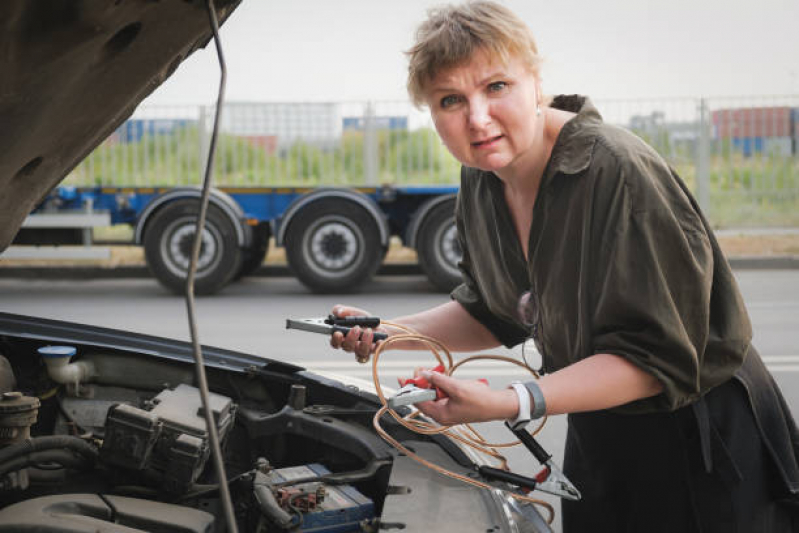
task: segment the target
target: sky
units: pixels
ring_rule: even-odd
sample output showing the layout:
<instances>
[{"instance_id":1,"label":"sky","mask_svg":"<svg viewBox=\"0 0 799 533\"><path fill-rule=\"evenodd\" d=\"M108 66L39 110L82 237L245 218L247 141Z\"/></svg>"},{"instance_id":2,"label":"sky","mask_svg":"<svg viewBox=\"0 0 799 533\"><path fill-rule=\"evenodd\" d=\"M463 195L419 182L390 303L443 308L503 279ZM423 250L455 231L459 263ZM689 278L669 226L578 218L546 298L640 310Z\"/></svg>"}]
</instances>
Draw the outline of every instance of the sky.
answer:
<instances>
[{"instance_id":1,"label":"sky","mask_svg":"<svg viewBox=\"0 0 799 533\"><path fill-rule=\"evenodd\" d=\"M530 25L544 60L542 74L545 94L578 93L597 99L618 99L799 94L799 0L570 0L499 0ZM390 100L406 100L405 79L407 64L403 51L411 47L415 28L425 17L427 9L443 2L424 0L244 0L220 30L228 69L227 101L300 102ZM218 68L212 45L188 58L172 77L146 100L150 104L208 104L214 101L218 82Z\"/></svg>"}]
</instances>

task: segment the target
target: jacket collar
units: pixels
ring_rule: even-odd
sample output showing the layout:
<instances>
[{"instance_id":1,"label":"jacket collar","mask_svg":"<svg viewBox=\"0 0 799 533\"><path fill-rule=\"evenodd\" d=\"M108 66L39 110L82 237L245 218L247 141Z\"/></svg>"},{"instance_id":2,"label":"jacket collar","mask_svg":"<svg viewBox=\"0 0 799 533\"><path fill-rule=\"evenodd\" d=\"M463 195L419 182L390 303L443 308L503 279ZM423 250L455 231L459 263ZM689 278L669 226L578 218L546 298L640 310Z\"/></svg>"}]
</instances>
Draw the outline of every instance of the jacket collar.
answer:
<instances>
[{"instance_id":1,"label":"jacket collar","mask_svg":"<svg viewBox=\"0 0 799 533\"><path fill-rule=\"evenodd\" d=\"M559 173L570 175L580 173L590 165L597 134L597 126L602 123L602 117L587 97L579 95L559 95L552 100L550 107L576 113L576 115L563 126L555 142L546 171L550 176Z\"/></svg>"}]
</instances>

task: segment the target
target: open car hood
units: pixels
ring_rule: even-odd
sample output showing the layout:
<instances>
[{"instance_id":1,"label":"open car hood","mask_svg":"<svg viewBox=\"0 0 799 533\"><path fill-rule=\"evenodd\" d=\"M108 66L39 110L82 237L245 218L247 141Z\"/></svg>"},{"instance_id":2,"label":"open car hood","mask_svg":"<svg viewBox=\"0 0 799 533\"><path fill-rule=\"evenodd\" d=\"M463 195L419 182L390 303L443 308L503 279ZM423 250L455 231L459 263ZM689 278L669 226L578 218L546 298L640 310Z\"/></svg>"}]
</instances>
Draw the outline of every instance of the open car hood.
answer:
<instances>
[{"instance_id":1,"label":"open car hood","mask_svg":"<svg viewBox=\"0 0 799 533\"><path fill-rule=\"evenodd\" d=\"M25 218L41 199L118 126L131 115L139 103L167 79L186 57L209 42L211 30L205 2L199 0L137 1L115 0L57 0L45 2L31 2L27 0L7 0L0 3L0 60L3 64L0 79L0 246L0 253L9 245ZM220 22L226 19L241 0L217 0L215 4Z\"/></svg>"}]
</instances>

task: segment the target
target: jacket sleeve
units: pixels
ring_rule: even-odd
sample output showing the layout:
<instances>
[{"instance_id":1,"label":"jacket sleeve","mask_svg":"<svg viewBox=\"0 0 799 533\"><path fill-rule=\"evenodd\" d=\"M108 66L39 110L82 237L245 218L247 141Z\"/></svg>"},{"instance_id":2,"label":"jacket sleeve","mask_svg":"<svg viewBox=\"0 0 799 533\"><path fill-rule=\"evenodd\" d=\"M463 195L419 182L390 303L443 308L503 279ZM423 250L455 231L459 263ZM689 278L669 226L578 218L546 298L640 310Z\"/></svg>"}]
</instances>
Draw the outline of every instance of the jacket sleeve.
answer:
<instances>
[{"instance_id":1,"label":"jacket sleeve","mask_svg":"<svg viewBox=\"0 0 799 533\"><path fill-rule=\"evenodd\" d=\"M618 411L673 410L692 402L709 389L729 379L742 361L746 350L746 342L732 343L727 350L708 352L707 347L712 338L711 317L714 277L714 255L711 240L693 201L668 166L655 157L651 160L626 164L612 171L618 175L612 180L604 178L597 188L592 228L592 240L596 249L591 294L591 330L592 352L619 355L656 377L663 385L664 393L621 407Z\"/></svg>"}]
</instances>

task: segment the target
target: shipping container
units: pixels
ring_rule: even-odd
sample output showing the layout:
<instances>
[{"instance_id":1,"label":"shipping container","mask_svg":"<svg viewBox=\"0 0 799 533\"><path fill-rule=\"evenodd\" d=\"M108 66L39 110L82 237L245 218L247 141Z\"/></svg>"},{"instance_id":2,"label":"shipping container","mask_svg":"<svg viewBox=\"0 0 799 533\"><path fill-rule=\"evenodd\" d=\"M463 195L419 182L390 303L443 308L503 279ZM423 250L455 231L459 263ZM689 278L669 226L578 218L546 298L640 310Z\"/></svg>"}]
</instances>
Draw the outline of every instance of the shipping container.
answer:
<instances>
[{"instance_id":1,"label":"shipping container","mask_svg":"<svg viewBox=\"0 0 799 533\"><path fill-rule=\"evenodd\" d=\"M183 119L129 119L118 128L114 134L114 139L122 143L133 143L141 141L144 136L169 135L175 134L180 129L192 125L196 125L195 121Z\"/></svg>"},{"instance_id":2,"label":"shipping container","mask_svg":"<svg viewBox=\"0 0 799 533\"><path fill-rule=\"evenodd\" d=\"M369 125L374 129L385 130L408 130L408 116L377 116L366 118L368 117L344 117L342 122L344 130L348 130L363 131L367 126L367 120L371 121Z\"/></svg>"},{"instance_id":3,"label":"shipping container","mask_svg":"<svg viewBox=\"0 0 799 533\"><path fill-rule=\"evenodd\" d=\"M799 140L799 108L792 108L792 117L793 131L792 136L795 143Z\"/></svg>"},{"instance_id":4,"label":"shipping container","mask_svg":"<svg viewBox=\"0 0 799 533\"><path fill-rule=\"evenodd\" d=\"M790 137L793 132L793 124L796 120L792 115L793 110L789 107L782 106L780 107L763 107L724 109L719 109L712 112L712 121L716 137L722 139L745 139L781 137Z\"/></svg>"}]
</instances>

